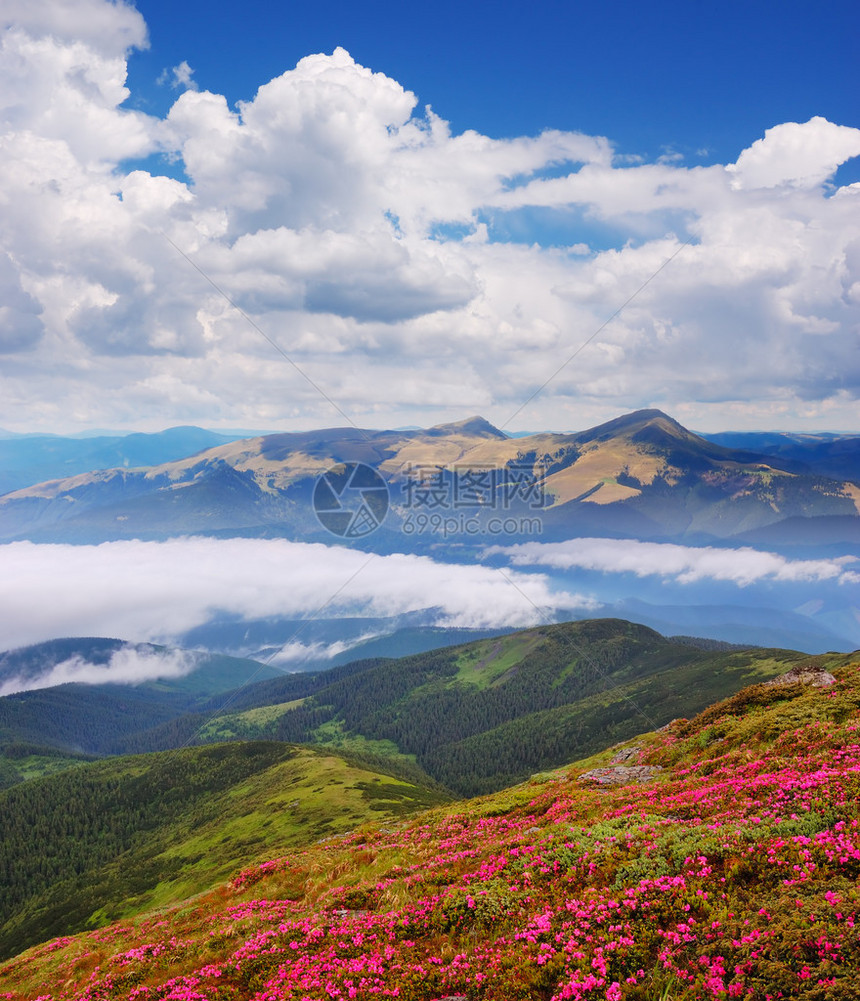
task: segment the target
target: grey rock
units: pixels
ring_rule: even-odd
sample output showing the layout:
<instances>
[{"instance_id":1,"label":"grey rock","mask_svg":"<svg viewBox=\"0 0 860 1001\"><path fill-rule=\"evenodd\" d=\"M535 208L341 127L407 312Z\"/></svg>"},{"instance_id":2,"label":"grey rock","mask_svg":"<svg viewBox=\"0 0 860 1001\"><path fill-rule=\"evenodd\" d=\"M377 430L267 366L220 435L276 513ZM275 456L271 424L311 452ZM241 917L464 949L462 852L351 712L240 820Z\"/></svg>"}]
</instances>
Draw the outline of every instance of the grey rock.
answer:
<instances>
[{"instance_id":1,"label":"grey rock","mask_svg":"<svg viewBox=\"0 0 860 1001\"><path fill-rule=\"evenodd\" d=\"M805 665L798 665L779 677L764 683L768 685L786 685L801 683L811 687L822 688L830 686L836 683L835 676L820 667Z\"/></svg>"},{"instance_id":2,"label":"grey rock","mask_svg":"<svg viewBox=\"0 0 860 1001\"><path fill-rule=\"evenodd\" d=\"M580 782L594 784L602 786L616 786L632 784L640 784L654 780L663 770L662 766L639 765L611 765L605 767L593 769L580 776Z\"/></svg>"}]
</instances>

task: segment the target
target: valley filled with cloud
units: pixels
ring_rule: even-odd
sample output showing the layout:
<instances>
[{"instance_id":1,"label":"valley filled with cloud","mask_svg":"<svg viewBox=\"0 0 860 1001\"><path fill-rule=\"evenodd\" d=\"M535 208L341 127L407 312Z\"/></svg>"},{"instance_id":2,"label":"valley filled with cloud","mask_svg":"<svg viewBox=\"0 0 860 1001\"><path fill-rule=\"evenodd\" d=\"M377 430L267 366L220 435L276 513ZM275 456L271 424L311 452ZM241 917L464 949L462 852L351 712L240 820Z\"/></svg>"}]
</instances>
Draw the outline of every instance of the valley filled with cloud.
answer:
<instances>
[{"instance_id":1,"label":"valley filled with cloud","mask_svg":"<svg viewBox=\"0 0 860 1001\"><path fill-rule=\"evenodd\" d=\"M341 616L389 617L430 608L435 610L435 624L451 628L525 627L545 621L542 609L558 607L588 609L596 606L595 599L553 588L542 573L501 572L488 566L447 564L411 554L378 556L353 549L280 540L212 539L202 537L153 542L114 542L93 546L14 544L1 547L4 573L0 587L0 607L4 607L4 621L0 631L0 648L8 649L60 636L118 636L134 642L170 640L224 612L244 618L331 618Z\"/></svg>"},{"instance_id":2,"label":"valley filled with cloud","mask_svg":"<svg viewBox=\"0 0 860 1001\"><path fill-rule=\"evenodd\" d=\"M200 658L191 652L182 650L163 650L125 645L115 651L105 663L93 663L77 654L29 677L4 677L0 684L0 697L19 692L69 684L135 684L146 681L181 678L194 670Z\"/></svg>"},{"instance_id":3,"label":"valley filled with cloud","mask_svg":"<svg viewBox=\"0 0 860 1001\"><path fill-rule=\"evenodd\" d=\"M528 543L487 548L483 562L457 563L407 553L378 555L344 547L275 540L194 537L155 542L133 540L84 545L16 543L0 546L4 574L0 580L0 649L13 649L59 637L116 636L133 643L180 643L218 620L258 627L262 623L295 623L275 643L249 640L231 652L259 656L288 671L310 660L323 663L366 639L392 632L398 617L418 616L423 625L446 629L508 630L540 625L556 619L617 615L616 600L652 603L636 605L638 618L682 622L687 615L705 635L725 633L734 619L741 623L746 605L764 641L778 625L787 637L795 629L808 646L858 643L860 632L851 597L859 579L855 557L795 559L749 548L711 548L610 539L573 539L563 543ZM114 680L155 678L190 670L189 662L131 651L132 661L93 667L88 675L81 665L67 665L53 683L103 679L116 668ZM321 641L300 624L319 621L328 631L335 620L363 622L343 641L323 631Z\"/></svg>"}]
</instances>

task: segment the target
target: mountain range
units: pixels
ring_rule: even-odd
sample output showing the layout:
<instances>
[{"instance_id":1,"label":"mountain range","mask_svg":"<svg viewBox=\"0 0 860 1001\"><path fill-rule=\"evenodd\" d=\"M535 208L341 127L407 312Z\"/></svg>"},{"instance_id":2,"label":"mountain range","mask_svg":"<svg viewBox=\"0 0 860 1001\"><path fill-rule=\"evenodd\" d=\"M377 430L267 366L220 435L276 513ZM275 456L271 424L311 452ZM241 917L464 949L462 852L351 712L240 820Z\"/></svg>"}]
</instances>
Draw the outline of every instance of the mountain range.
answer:
<instances>
[{"instance_id":1,"label":"mountain range","mask_svg":"<svg viewBox=\"0 0 860 1001\"><path fill-rule=\"evenodd\" d=\"M846 475L856 480L860 464L860 437L847 434L821 433L812 434L781 432L721 432L703 435L706 439L731 449L738 449L774 457L786 465L793 462L797 471L813 471L824 476L840 479Z\"/></svg>"},{"instance_id":2,"label":"mountain range","mask_svg":"<svg viewBox=\"0 0 860 1001\"><path fill-rule=\"evenodd\" d=\"M644 626L613 618L548 625L397 658L366 658L323 670L284 675L256 662L196 654L194 671L133 684L127 680L64 683L0 697L0 776L10 785L32 774L57 770L85 755L112 755L156 751L227 740L276 740L308 744L395 761L425 782L433 781L461 796L493 791L637 733L693 713L743 685L770 678L810 658L794 650L737 647L698 639L665 637ZM118 641L89 639L42 644L0 657L0 678L42 661L43 678L51 679L50 663L100 662L124 650L141 652L141 646L120 645ZM830 666L846 663L851 654L823 655ZM164 658L184 653L159 649Z\"/></svg>"},{"instance_id":3,"label":"mountain range","mask_svg":"<svg viewBox=\"0 0 860 1001\"><path fill-rule=\"evenodd\" d=\"M0 495L40 482L108 468L124 468L163 463L234 440L243 435L215 432L192 426L170 428L157 433L109 433L69 437L57 435L0 433Z\"/></svg>"},{"instance_id":4,"label":"mountain range","mask_svg":"<svg viewBox=\"0 0 860 1001\"><path fill-rule=\"evenodd\" d=\"M124 538L158 539L178 534L269 535L329 542L333 538L313 514L313 490L322 473L347 463L364 463L378 473L391 501L387 516L368 544L389 552L403 545L403 525L420 514L478 514L481 536L489 513L539 516L544 539L586 535L631 536L643 539L723 540L739 538L751 543L762 533L783 531L787 541L803 542L809 528L831 541L860 541L860 480L855 439L796 441L787 456L771 443L771 454L729 447L691 432L660 411L645 409L576 434L541 433L512 439L479 417L423 430L379 431L348 428L277 434L228 442L157 464L89 471L12 490L0 498L0 540L96 542ZM464 477L474 486L471 499L454 495ZM530 483L531 493L517 487Z\"/></svg>"}]
</instances>

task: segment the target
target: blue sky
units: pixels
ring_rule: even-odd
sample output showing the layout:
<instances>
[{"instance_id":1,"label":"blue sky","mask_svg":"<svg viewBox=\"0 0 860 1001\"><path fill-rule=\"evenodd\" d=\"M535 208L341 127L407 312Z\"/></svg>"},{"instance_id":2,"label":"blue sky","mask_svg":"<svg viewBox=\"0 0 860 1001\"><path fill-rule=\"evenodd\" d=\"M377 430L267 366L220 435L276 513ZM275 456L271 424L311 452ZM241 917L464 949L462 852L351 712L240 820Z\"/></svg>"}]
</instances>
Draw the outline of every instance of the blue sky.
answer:
<instances>
[{"instance_id":1,"label":"blue sky","mask_svg":"<svg viewBox=\"0 0 860 1001\"><path fill-rule=\"evenodd\" d=\"M773 125L821 116L844 125L860 125L856 39L860 21L857 4L842 1L813 4L805 0L733 0L715 5L676 0L653 3L608 2L600 4L555 0L483 3L442 0L430 5L384 0L305 3L250 0L246 3L144 0L137 5L149 24L151 49L132 57L129 77L137 107L167 110L173 95L152 85L163 70L187 60L200 87L224 94L232 102L251 99L259 85L295 65L304 55L345 47L358 62L396 79L460 131L473 129L496 138L533 134L548 128L607 135L620 153L656 158L668 150L702 163L729 162Z\"/></svg>"},{"instance_id":2,"label":"blue sky","mask_svg":"<svg viewBox=\"0 0 860 1001\"><path fill-rule=\"evenodd\" d=\"M541 3L225 3L87 0L5 0L0 34L0 167L4 177L0 243L0 428L74 433L95 427L155 430L174 424L290 430L351 422L369 426L432 425L479 413L507 429L577 430L641 407L660 407L688 426L705 431L759 429L860 431L860 126L856 4L838 3L611 4Z\"/></svg>"}]
</instances>

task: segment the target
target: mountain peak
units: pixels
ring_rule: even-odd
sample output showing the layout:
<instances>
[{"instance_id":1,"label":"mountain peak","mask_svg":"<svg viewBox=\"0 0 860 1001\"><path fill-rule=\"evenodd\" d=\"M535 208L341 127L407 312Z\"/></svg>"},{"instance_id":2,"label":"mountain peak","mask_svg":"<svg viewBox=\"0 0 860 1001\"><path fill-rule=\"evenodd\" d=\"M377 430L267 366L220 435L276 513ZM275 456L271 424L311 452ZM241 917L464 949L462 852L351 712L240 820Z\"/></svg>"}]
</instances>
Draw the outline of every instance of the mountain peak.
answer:
<instances>
[{"instance_id":1,"label":"mountain peak","mask_svg":"<svg viewBox=\"0 0 860 1001\"><path fill-rule=\"evenodd\" d=\"M467 434L478 437L506 440L507 436L480 415L476 415L460 421L437 425L428 429L428 434L452 434L456 433Z\"/></svg>"},{"instance_id":2,"label":"mountain peak","mask_svg":"<svg viewBox=\"0 0 860 1001\"><path fill-rule=\"evenodd\" d=\"M657 431L666 436L685 440L696 437L677 421L659 409L652 408L634 411L587 430L575 436L581 441L603 440L624 435L630 436Z\"/></svg>"}]
</instances>

